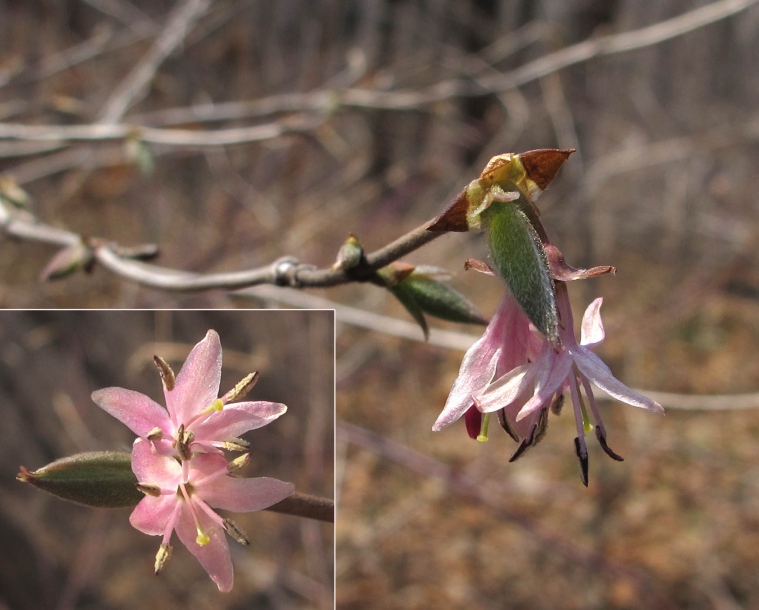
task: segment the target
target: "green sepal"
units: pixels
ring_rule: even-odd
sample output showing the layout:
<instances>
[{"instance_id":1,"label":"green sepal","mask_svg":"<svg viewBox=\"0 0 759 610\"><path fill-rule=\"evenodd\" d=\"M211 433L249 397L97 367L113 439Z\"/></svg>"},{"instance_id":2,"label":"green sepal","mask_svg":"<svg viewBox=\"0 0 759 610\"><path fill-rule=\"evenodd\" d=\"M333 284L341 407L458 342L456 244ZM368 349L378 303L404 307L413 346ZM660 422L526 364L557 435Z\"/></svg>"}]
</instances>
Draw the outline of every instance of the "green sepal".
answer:
<instances>
[{"instance_id":1,"label":"green sepal","mask_svg":"<svg viewBox=\"0 0 759 610\"><path fill-rule=\"evenodd\" d=\"M59 459L33 472L29 472L22 466L17 479L63 499L87 506L105 508L133 507L145 496L136 488L137 480L131 468L131 455L127 452L106 451L81 453Z\"/></svg>"},{"instance_id":2,"label":"green sepal","mask_svg":"<svg viewBox=\"0 0 759 610\"><path fill-rule=\"evenodd\" d=\"M482 212L482 219L495 269L498 274L505 282L509 290L531 322L554 344L558 344L558 318L555 294L545 251L537 234L525 213L520 209L521 205L530 205L522 198L517 202L495 202Z\"/></svg>"}]
</instances>

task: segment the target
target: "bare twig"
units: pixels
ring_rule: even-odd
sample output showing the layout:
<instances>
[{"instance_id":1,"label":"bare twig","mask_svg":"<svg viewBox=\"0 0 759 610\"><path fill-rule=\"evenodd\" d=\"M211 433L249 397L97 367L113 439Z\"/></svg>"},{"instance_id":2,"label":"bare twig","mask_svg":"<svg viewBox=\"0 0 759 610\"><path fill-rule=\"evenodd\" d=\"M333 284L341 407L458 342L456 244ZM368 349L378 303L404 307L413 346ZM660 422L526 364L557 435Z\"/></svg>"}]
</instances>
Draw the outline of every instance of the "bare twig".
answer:
<instances>
[{"instance_id":1,"label":"bare twig","mask_svg":"<svg viewBox=\"0 0 759 610\"><path fill-rule=\"evenodd\" d=\"M321 521L334 523L334 500L303 493L296 492L278 503L265 509L270 511L313 519Z\"/></svg>"},{"instance_id":2,"label":"bare twig","mask_svg":"<svg viewBox=\"0 0 759 610\"><path fill-rule=\"evenodd\" d=\"M181 129L167 129L143 126L139 127L130 124L102 123L69 126L31 125L0 123L0 139L22 140L60 143L80 141L101 141L122 140L129 137L135 137L146 143L185 147L194 146L202 147L213 146L221 146L273 139L286 134L311 130L325 121L327 115L244 127L204 131Z\"/></svg>"},{"instance_id":3,"label":"bare twig","mask_svg":"<svg viewBox=\"0 0 759 610\"><path fill-rule=\"evenodd\" d=\"M348 270L318 269L310 265L301 264L293 257L284 257L267 266L241 271L203 274L183 271L140 262L124 255L116 243L96 238L85 238L74 232L55 228L40 222L29 214L14 214L0 204L0 226L5 233L11 236L63 247L84 243L90 247L95 261L113 273L142 285L169 291L198 291L216 289L232 290L262 284L298 287L327 287L359 281L370 281L376 270L421 247L442 234L426 231L427 223L367 256L367 264Z\"/></svg>"},{"instance_id":4,"label":"bare twig","mask_svg":"<svg viewBox=\"0 0 759 610\"><path fill-rule=\"evenodd\" d=\"M424 338L417 323L379 314L340 303L306 292L290 288L282 288L269 285L262 285L233 292L232 296L261 299L304 309L327 309L334 310L338 324L345 324L409 340L423 342ZM430 346L466 351L479 337L468 333L432 328L426 342Z\"/></svg>"},{"instance_id":5,"label":"bare twig","mask_svg":"<svg viewBox=\"0 0 759 610\"><path fill-rule=\"evenodd\" d=\"M187 0L175 12L166 27L142 60L122 82L115 90L105 105L101 115L101 122L107 124L117 123L124 115L129 107L144 90L155 74L162 62L181 44L188 32L210 7L210 0Z\"/></svg>"}]
</instances>

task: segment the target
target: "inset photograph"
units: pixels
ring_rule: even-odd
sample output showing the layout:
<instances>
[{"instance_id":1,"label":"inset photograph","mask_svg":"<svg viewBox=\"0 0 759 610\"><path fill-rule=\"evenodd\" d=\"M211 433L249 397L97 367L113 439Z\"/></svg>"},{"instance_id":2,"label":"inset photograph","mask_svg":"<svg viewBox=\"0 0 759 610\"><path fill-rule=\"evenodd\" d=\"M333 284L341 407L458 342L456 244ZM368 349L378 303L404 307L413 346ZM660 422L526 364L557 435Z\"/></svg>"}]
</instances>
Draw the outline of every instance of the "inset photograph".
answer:
<instances>
[{"instance_id":1,"label":"inset photograph","mask_svg":"<svg viewBox=\"0 0 759 610\"><path fill-rule=\"evenodd\" d=\"M123 311L0 311L0 398L5 423L0 428L1 509L0 518L0 587L10 608L332 608L334 603L334 312L329 310Z\"/></svg>"}]
</instances>

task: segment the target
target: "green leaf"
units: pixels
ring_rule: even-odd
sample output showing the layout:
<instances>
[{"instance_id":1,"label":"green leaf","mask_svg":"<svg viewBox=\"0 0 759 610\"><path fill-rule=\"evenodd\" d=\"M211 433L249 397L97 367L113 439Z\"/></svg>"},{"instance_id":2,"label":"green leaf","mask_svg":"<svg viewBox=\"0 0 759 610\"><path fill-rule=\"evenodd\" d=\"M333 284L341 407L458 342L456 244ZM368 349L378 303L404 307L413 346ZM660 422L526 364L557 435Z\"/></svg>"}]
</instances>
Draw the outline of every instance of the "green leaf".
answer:
<instances>
[{"instance_id":1,"label":"green leaf","mask_svg":"<svg viewBox=\"0 0 759 610\"><path fill-rule=\"evenodd\" d=\"M487 320L480 313L471 301L458 291L440 281L421 273L417 273L418 269L400 284L410 290L414 295L417 304L424 312L444 320L455 322L480 324L487 325Z\"/></svg>"},{"instance_id":2,"label":"green leaf","mask_svg":"<svg viewBox=\"0 0 759 610\"><path fill-rule=\"evenodd\" d=\"M400 302L404 306L421 328L424 334L425 340L429 337L429 329L424 314L423 310L418 301L417 296L412 288L411 288L403 282L388 288L391 292Z\"/></svg>"},{"instance_id":3,"label":"green leaf","mask_svg":"<svg viewBox=\"0 0 759 610\"><path fill-rule=\"evenodd\" d=\"M92 507L114 508L135 506L144 496L136 487L137 480L131 468L131 454L126 452L87 452L59 459L33 472L29 472L22 466L17 478L47 492L66 500Z\"/></svg>"}]
</instances>

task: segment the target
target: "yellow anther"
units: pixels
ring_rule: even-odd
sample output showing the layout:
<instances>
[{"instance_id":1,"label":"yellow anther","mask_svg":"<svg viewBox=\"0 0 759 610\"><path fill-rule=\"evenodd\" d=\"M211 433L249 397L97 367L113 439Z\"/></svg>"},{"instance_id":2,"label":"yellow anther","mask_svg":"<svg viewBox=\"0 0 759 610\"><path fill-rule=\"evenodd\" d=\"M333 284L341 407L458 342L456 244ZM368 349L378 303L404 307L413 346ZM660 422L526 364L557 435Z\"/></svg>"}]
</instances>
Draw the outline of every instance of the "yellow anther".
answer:
<instances>
[{"instance_id":1,"label":"yellow anther","mask_svg":"<svg viewBox=\"0 0 759 610\"><path fill-rule=\"evenodd\" d=\"M155 560L154 568L155 574L159 574L163 569L168 562L171 557L173 548L167 544L161 544L161 545L157 554Z\"/></svg>"}]
</instances>

